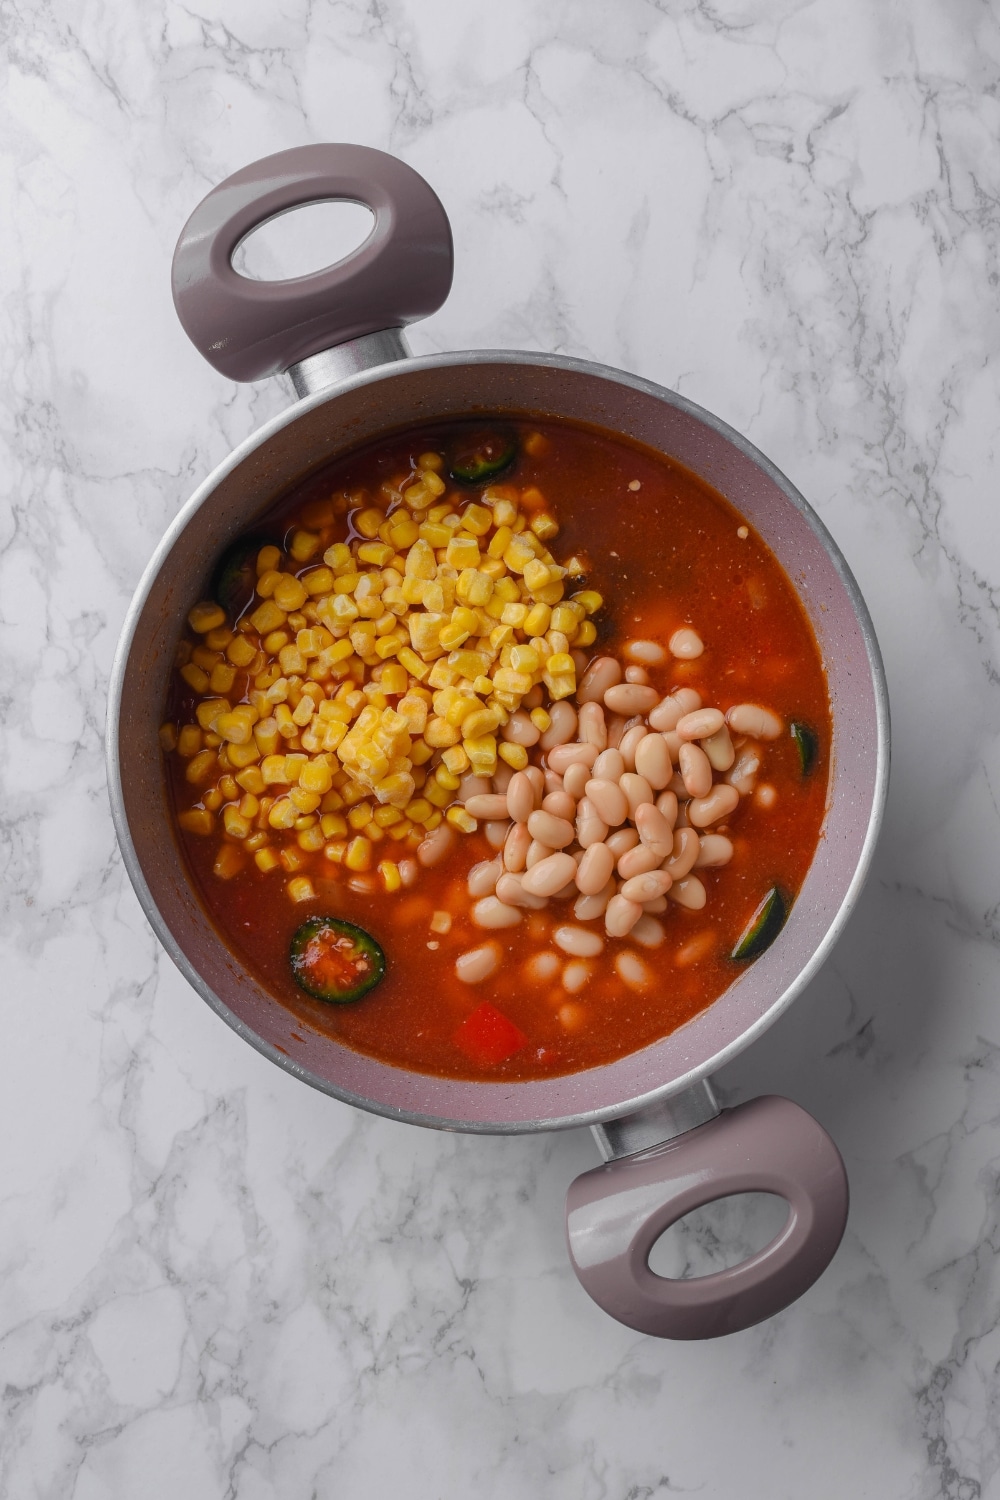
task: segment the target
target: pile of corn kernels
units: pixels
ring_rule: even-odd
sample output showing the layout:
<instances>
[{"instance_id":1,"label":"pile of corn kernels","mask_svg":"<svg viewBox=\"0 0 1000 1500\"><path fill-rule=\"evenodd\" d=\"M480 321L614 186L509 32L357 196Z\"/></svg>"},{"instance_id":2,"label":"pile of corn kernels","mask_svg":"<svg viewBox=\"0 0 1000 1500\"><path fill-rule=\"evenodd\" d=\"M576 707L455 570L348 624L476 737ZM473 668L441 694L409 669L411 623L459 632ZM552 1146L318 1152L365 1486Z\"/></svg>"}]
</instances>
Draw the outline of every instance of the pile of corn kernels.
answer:
<instances>
[{"instance_id":1,"label":"pile of corn kernels","mask_svg":"<svg viewBox=\"0 0 1000 1500\"><path fill-rule=\"evenodd\" d=\"M186 760L185 777L199 798L177 816L185 831L219 840L215 874L230 879L252 859L261 873L281 872L295 901L312 900L316 891L304 867L317 852L355 877L376 874L386 892L412 882L419 862L412 857L439 828L470 833L479 822L464 804L470 777L481 783L528 768L528 747L551 728L553 709L574 695L597 631L590 618L604 602L594 590L566 591L587 570L584 558L558 563L547 546L559 530L537 487L489 486L473 500L447 486L440 453L421 454L409 476L383 486L375 502L352 508L344 497L351 539L340 542L304 526L293 533L285 550L267 544L256 555L256 597L237 622L212 600L194 606L188 620L198 643L182 642L179 673L196 700L193 721L162 725L162 747Z\"/></svg>"}]
</instances>

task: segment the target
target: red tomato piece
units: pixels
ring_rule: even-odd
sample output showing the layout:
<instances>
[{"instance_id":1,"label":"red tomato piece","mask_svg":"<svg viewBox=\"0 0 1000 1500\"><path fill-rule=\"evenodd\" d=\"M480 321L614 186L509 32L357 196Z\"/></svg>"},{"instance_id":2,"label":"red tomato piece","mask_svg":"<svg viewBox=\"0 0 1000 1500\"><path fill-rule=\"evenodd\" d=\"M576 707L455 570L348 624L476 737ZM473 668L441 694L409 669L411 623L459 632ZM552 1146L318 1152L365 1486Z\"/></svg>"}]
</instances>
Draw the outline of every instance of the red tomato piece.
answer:
<instances>
[{"instance_id":1,"label":"red tomato piece","mask_svg":"<svg viewBox=\"0 0 1000 1500\"><path fill-rule=\"evenodd\" d=\"M496 1064L504 1061L526 1045L527 1039L520 1029L503 1014L488 1002L483 1002L467 1017L454 1034L453 1041L467 1056L480 1065Z\"/></svg>"}]
</instances>

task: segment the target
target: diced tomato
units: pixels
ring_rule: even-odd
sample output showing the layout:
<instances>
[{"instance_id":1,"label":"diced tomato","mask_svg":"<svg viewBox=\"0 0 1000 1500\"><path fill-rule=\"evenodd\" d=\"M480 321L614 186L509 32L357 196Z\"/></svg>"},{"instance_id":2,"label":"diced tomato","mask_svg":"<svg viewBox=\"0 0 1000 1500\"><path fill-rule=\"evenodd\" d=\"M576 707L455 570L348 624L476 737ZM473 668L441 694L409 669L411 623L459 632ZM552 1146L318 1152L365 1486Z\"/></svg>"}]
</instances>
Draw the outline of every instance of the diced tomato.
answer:
<instances>
[{"instance_id":1,"label":"diced tomato","mask_svg":"<svg viewBox=\"0 0 1000 1500\"><path fill-rule=\"evenodd\" d=\"M496 1064L502 1062L526 1045L527 1039L517 1026L491 1004L484 1001L467 1017L454 1034L453 1041L467 1056L480 1065Z\"/></svg>"}]
</instances>

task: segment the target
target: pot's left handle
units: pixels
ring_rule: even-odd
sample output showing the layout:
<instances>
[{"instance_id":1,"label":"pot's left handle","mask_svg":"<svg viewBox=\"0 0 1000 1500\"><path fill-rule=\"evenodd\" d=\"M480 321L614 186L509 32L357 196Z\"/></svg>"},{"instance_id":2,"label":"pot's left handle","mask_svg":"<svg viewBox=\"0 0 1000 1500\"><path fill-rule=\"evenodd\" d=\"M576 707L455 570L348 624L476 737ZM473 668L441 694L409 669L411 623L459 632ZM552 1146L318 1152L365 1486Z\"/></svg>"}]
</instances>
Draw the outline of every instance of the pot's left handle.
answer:
<instances>
[{"instance_id":1,"label":"pot's left handle","mask_svg":"<svg viewBox=\"0 0 1000 1500\"><path fill-rule=\"evenodd\" d=\"M172 284L175 306L182 325L198 349L216 369L235 380L247 381L282 372L321 351L385 330L396 330L435 311L447 297L452 282L453 252L449 221L438 198L423 177L397 158L372 148L347 144L320 144L286 150L251 164L224 180L203 199L183 228L173 257ZM371 208L375 222L367 240L339 262L309 275L278 282L253 281L234 270L231 259L240 242L259 225L291 209L329 199L356 202Z\"/></svg>"}]
</instances>

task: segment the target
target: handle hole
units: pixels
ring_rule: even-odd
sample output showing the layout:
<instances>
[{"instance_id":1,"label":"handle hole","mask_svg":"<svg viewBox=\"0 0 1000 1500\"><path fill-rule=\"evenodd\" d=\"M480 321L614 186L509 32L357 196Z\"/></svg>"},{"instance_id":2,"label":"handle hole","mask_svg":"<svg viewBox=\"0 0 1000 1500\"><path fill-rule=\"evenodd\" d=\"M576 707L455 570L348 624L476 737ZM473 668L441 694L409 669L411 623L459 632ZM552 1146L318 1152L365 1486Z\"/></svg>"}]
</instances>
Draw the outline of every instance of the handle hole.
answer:
<instances>
[{"instance_id":1,"label":"handle hole","mask_svg":"<svg viewBox=\"0 0 1000 1500\"><path fill-rule=\"evenodd\" d=\"M342 200L325 200L298 206L271 218L254 228L239 244L233 254L231 264L237 273L250 280L278 282L308 275L330 268L356 250L368 237L374 225L374 213L366 205Z\"/></svg>"},{"instance_id":2,"label":"handle hole","mask_svg":"<svg viewBox=\"0 0 1000 1500\"><path fill-rule=\"evenodd\" d=\"M648 1257L649 1268L656 1275L670 1279L693 1279L734 1267L758 1253L780 1234L788 1219L790 1205L779 1195L762 1192L747 1192L723 1197L691 1212L664 1231L655 1242Z\"/></svg>"}]
</instances>

